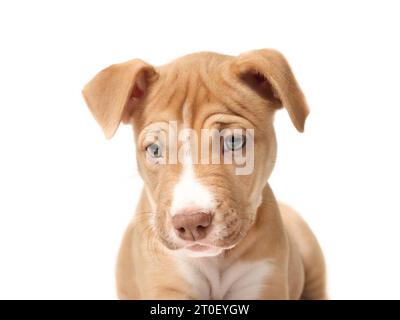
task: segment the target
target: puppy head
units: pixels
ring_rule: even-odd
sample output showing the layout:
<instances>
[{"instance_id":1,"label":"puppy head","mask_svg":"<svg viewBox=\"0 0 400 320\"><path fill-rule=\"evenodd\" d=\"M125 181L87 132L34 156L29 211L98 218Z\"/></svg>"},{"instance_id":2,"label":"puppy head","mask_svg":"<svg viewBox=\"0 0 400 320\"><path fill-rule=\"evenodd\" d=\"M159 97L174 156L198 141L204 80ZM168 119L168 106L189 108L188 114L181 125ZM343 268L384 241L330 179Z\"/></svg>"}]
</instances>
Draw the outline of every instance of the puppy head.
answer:
<instances>
[{"instance_id":1,"label":"puppy head","mask_svg":"<svg viewBox=\"0 0 400 320\"><path fill-rule=\"evenodd\" d=\"M286 108L294 125L299 131L303 131L308 108L303 95L284 57L276 51L265 49L245 53L237 57L208 53L199 53L185 56L161 67L154 67L140 60L133 60L108 67L95 76L82 91L92 113L103 129L107 138L112 137L121 122L133 124L136 143L138 167L145 184L145 190L151 211L145 213L148 223L154 228L159 239L169 249L182 251L194 256L204 256L217 255L225 249L233 247L248 233L256 218L257 209L262 200L262 191L267 182L273 168L276 156L276 143L273 125L273 117L276 110L282 106Z\"/></svg>"}]
</instances>

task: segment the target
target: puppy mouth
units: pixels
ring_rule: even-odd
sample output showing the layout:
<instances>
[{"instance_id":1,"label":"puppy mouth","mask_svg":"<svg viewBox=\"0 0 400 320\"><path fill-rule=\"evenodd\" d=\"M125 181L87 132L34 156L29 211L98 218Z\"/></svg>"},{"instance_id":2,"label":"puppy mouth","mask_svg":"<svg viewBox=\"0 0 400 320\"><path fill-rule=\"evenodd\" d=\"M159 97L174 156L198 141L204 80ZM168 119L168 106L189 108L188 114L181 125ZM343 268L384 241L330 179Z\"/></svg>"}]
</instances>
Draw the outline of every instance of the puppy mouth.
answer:
<instances>
[{"instance_id":1,"label":"puppy mouth","mask_svg":"<svg viewBox=\"0 0 400 320\"><path fill-rule=\"evenodd\" d=\"M178 245L174 242L166 241L162 241L166 248L170 250L179 254L190 257L194 258L203 257L210 257L217 256L228 250L232 249L239 243L237 242L228 245L224 244L220 245L216 243L214 244L201 242L197 242L189 243L182 245Z\"/></svg>"},{"instance_id":2,"label":"puppy mouth","mask_svg":"<svg viewBox=\"0 0 400 320\"><path fill-rule=\"evenodd\" d=\"M178 251L183 253L188 256L193 257L208 257L217 256L224 252L225 251L233 248L237 245L235 244L228 246L221 246L213 245L206 243L196 242L192 244L189 244L180 249L178 249Z\"/></svg>"},{"instance_id":3,"label":"puppy mouth","mask_svg":"<svg viewBox=\"0 0 400 320\"><path fill-rule=\"evenodd\" d=\"M195 258L204 257L211 257L220 255L225 249L225 248L213 246L211 245L194 243L190 245L186 246L179 250L177 250L187 256Z\"/></svg>"},{"instance_id":4,"label":"puppy mouth","mask_svg":"<svg viewBox=\"0 0 400 320\"><path fill-rule=\"evenodd\" d=\"M238 229L223 238L212 239L205 239L197 241L185 241L181 239L175 239L168 237L159 236L159 238L164 245L166 247L170 250L175 251L198 252L198 253L202 252L221 251L228 250L234 248L240 241L243 237L245 233L241 232L242 228L238 228Z\"/></svg>"},{"instance_id":5,"label":"puppy mouth","mask_svg":"<svg viewBox=\"0 0 400 320\"><path fill-rule=\"evenodd\" d=\"M181 249L189 250L195 252L203 252L217 249L220 250L226 250L231 249L237 245L235 244L228 246L221 246L213 245L202 243L193 243L195 244L191 244L184 247Z\"/></svg>"},{"instance_id":6,"label":"puppy mouth","mask_svg":"<svg viewBox=\"0 0 400 320\"><path fill-rule=\"evenodd\" d=\"M201 244L193 244L188 246L184 248L186 249L195 252L202 252L210 250L211 247L212 249L212 246Z\"/></svg>"}]
</instances>

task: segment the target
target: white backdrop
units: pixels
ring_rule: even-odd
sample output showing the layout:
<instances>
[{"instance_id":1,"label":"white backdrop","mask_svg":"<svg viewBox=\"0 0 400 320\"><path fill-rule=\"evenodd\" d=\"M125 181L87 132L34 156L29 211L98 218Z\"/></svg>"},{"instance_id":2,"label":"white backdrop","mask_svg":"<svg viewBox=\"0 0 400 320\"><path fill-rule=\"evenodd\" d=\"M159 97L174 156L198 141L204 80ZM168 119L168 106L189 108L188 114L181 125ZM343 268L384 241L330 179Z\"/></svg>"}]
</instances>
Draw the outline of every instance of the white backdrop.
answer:
<instances>
[{"instance_id":1,"label":"white backdrop","mask_svg":"<svg viewBox=\"0 0 400 320\"><path fill-rule=\"evenodd\" d=\"M399 165L400 110L399 79L400 70L399 19L400 6L394 1L215 1L17 1L0 3L0 298L115 298L114 267L120 238L133 213L142 184L137 172L131 128L122 126L113 140L106 141L83 101L80 92L83 86L96 72L110 64L137 57L157 65L184 54L202 50L233 54L253 49L269 47L278 49L286 55L309 101L311 112L304 135L297 133L284 110L277 114L278 162L270 182L277 197L299 210L317 234L327 258L330 297L335 298L400 298L400 267L399 246L400 242Z\"/></svg>"}]
</instances>

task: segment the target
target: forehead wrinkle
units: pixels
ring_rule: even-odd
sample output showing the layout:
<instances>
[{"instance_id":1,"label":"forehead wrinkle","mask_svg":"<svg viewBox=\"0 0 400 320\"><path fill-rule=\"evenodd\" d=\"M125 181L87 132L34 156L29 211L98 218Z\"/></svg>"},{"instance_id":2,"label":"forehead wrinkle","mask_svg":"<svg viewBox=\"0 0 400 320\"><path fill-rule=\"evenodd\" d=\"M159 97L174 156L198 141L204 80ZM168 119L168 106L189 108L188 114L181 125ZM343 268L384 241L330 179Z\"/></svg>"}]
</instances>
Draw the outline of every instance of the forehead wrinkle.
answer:
<instances>
[{"instance_id":1,"label":"forehead wrinkle","mask_svg":"<svg viewBox=\"0 0 400 320\"><path fill-rule=\"evenodd\" d=\"M205 88L202 86L200 81L198 81L198 84L196 88L196 93L193 100L193 105L190 111L191 111L191 128L196 129L196 128L201 128L201 126L199 127L199 119L201 119L201 115L204 111L202 110L208 109L207 106L209 99L208 94Z\"/></svg>"},{"instance_id":2,"label":"forehead wrinkle","mask_svg":"<svg viewBox=\"0 0 400 320\"><path fill-rule=\"evenodd\" d=\"M187 75L185 90L185 97L181 107L182 119L183 125L185 128L189 128L193 127L193 123L195 118L195 111L198 106L198 97L200 90L199 79L197 71L191 71L185 70Z\"/></svg>"},{"instance_id":3,"label":"forehead wrinkle","mask_svg":"<svg viewBox=\"0 0 400 320\"><path fill-rule=\"evenodd\" d=\"M208 91L208 96L213 98L216 102L222 105L230 112L235 115L243 117L243 115L256 127L256 123L260 123L260 115L259 111L257 112L256 108L252 108L253 103L251 101L247 101L246 97L243 93L243 88L239 79L231 78L236 76L233 73L229 72L231 64L229 60L228 62L221 64L208 65L208 69L204 68L200 69L200 79L204 88Z\"/></svg>"},{"instance_id":4,"label":"forehead wrinkle","mask_svg":"<svg viewBox=\"0 0 400 320\"><path fill-rule=\"evenodd\" d=\"M202 106L210 103L221 106L221 111L235 115L239 115L243 116L253 124L257 123L260 124L260 113L248 107L251 102L246 103L245 95L241 94L242 89L241 85L238 81L234 81L229 75L229 63L222 63L218 60L211 59L193 59L188 63L167 66L160 68L161 75L159 79L160 85L154 87L150 95L146 116L148 119L156 115L159 117L161 113L166 112L169 119L175 120L187 127L201 127L200 114L204 113Z\"/></svg>"},{"instance_id":5,"label":"forehead wrinkle","mask_svg":"<svg viewBox=\"0 0 400 320\"><path fill-rule=\"evenodd\" d=\"M218 95L216 94L217 90L214 88L218 87L218 83L209 75L212 73L209 69L210 68L201 68L199 72L199 81L202 87L206 93L205 95L209 101L212 98L216 99Z\"/></svg>"},{"instance_id":6,"label":"forehead wrinkle","mask_svg":"<svg viewBox=\"0 0 400 320\"><path fill-rule=\"evenodd\" d=\"M158 121L164 121L173 120L178 122L182 121L181 109L187 94L187 81L184 73L179 74L178 70L172 69L167 69L159 79L161 84L153 89L150 93L147 104L144 111L144 117L142 122L146 122L148 124Z\"/></svg>"},{"instance_id":7,"label":"forehead wrinkle","mask_svg":"<svg viewBox=\"0 0 400 320\"><path fill-rule=\"evenodd\" d=\"M256 114L252 115L249 109L245 107L243 103L239 106L237 101L232 98L228 97L230 94L224 95L224 98L220 98L211 95L214 93L207 93L208 97L207 101L201 101L201 104L206 105L214 106L210 108L205 108L197 110L196 120L200 123L200 128L204 127L205 122L212 116L217 114L221 116L221 121L224 116L232 115L236 116L245 120L255 128L260 126L256 124L258 119Z\"/></svg>"},{"instance_id":8,"label":"forehead wrinkle","mask_svg":"<svg viewBox=\"0 0 400 320\"><path fill-rule=\"evenodd\" d=\"M248 112L253 119L251 112L243 100L243 98L240 94L240 88L231 80L227 76L228 65L221 65L223 66L218 66L211 70L201 69L199 78L205 90L206 89L209 103L211 98L216 101L217 104L221 104L225 109L235 115L241 116L244 112L247 116ZM249 119L250 122L254 124L254 120L258 117L255 115L253 120ZM223 87L223 90L219 89Z\"/></svg>"},{"instance_id":9,"label":"forehead wrinkle","mask_svg":"<svg viewBox=\"0 0 400 320\"><path fill-rule=\"evenodd\" d=\"M185 65L184 67L188 75L188 79L187 83L189 87L187 97L186 95L185 116L185 126L194 128L198 118L198 113L201 112L201 106L209 103L217 98L215 92L216 88L220 86L216 80L215 82L215 75L222 71L221 64L221 56L210 55L205 59L196 59L191 61L190 65Z\"/></svg>"},{"instance_id":10,"label":"forehead wrinkle","mask_svg":"<svg viewBox=\"0 0 400 320\"><path fill-rule=\"evenodd\" d=\"M218 101L218 100L212 88L215 87L216 83L210 75L211 71L208 64L204 63L204 68L200 68L196 74L196 85L192 87L195 88L194 93L193 100L193 105L191 109L192 121L192 128L202 128L203 121L202 113L209 108L205 107L210 104L215 105L222 105L214 102Z\"/></svg>"}]
</instances>

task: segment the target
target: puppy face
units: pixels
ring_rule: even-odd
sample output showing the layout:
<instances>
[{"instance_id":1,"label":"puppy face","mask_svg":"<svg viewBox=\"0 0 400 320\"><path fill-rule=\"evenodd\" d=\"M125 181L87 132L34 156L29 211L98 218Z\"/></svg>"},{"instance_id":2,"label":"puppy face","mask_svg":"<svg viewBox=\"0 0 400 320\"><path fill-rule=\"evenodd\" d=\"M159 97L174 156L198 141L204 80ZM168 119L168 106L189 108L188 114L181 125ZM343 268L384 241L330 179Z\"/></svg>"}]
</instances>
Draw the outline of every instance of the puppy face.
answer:
<instances>
[{"instance_id":1,"label":"puppy face","mask_svg":"<svg viewBox=\"0 0 400 320\"><path fill-rule=\"evenodd\" d=\"M90 108L108 137L114 133L120 121L133 124L139 171L144 181L145 189L151 209L146 215L147 221L154 229L161 242L170 250L180 250L192 256L205 256L216 255L225 249L235 246L249 231L255 221L258 207L262 199L262 191L272 171L276 155L276 145L273 123L274 112L283 105L287 108L296 127L302 131L308 111L305 101L285 59L274 50L258 50L234 57L208 53L199 53L183 57L159 68L155 68L139 60L112 66L98 74L84 89L84 95Z\"/></svg>"}]
</instances>

